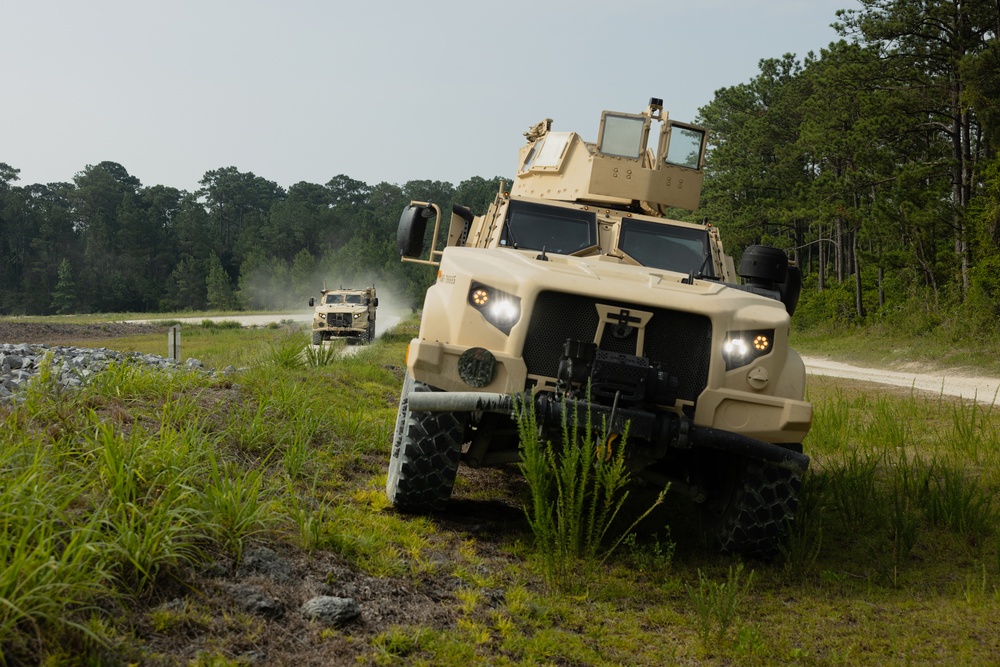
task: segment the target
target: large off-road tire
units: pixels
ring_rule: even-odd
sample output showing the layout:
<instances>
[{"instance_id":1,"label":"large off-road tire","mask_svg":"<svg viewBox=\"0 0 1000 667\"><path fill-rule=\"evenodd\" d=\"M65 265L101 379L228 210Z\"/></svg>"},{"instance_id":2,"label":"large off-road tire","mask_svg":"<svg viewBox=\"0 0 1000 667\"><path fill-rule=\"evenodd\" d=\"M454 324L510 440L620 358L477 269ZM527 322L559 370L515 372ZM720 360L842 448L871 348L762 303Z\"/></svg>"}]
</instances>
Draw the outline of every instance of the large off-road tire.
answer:
<instances>
[{"instance_id":1,"label":"large off-road tire","mask_svg":"<svg viewBox=\"0 0 1000 667\"><path fill-rule=\"evenodd\" d=\"M407 374L403 385L388 472L386 490L390 502L396 509L407 512L424 513L443 509L451 496L463 444L467 415L462 413L440 412L410 412L407 397L411 391L434 391L428 385L414 381Z\"/></svg>"},{"instance_id":2,"label":"large off-road tire","mask_svg":"<svg viewBox=\"0 0 1000 667\"><path fill-rule=\"evenodd\" d=\"M317 346L322 345L323 339L322 333L315 330L312 334L312 340L311 338L312 345Z\"/></svg>"},{"instance_id":3,"label":"large off-road tire","mask_svg":"<svg viewBox=\"0 0 1000 667\"><path fill-rule=\"evenodd\" d=\"M741 460L730 465L704 507L707 532L724 553L738 553L755 558L770 559L777 555L781 544L794 517L798 502L798 493L801 488L801 477L793 471L763 462Z\"/></svg>"},{"instance_id":4,"label":"large off-road tire","mask_svg":"<svg viewBox=\"0 0 1000 667\"><path fill-rule=\"evenodd\" d=\"M374 327L373 323L369 323L368 327L361 333L360 333L358 338L361 343L366 345L371 343L374 338Z\"/></svg>"}]
</instances>

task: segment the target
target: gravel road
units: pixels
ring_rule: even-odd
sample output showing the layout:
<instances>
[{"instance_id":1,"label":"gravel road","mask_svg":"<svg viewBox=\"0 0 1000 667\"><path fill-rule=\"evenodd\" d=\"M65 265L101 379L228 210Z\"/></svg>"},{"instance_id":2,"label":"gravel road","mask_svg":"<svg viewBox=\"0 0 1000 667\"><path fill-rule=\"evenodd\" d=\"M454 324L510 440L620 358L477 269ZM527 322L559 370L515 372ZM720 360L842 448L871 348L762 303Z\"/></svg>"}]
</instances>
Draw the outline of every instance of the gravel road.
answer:
<instances>
[{"instance_id":1,"label":"gravel road","mask_svg":"<svg viewBox=\"0 0 1000 667\"><path fill-rule=\"evenodd\" d=\"M802 356L808 374L844 378L908 388L939 395L954 396L987 404L996 404L1000 390L1000 379L987 377L962 375L958 370L942 370L915 372L902 372L860 367L847 364L820 357Z\"/></svg>"}]
</instances>

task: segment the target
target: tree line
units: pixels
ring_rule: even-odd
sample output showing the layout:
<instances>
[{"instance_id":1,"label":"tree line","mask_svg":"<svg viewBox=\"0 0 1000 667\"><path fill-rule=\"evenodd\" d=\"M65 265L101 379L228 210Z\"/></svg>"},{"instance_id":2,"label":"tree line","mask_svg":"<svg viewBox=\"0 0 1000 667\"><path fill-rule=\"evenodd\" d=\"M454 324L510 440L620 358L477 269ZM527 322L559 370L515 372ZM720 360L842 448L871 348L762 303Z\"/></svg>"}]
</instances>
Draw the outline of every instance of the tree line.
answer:
<instances>
[{"instance_id":1,"label":"tree line","mask_svg":"<svg viewBox=\"0 0 1000 667\"><path fill-rule=\"evenodd\" d=\"M801 60L792 54L759 62L759 73L748 82L719 90L698 115L711 132L701 210L679 216L720 226L728 252L737 256L748 243L764 243L785 249L804 271L805 287L796 320L800 325L835 322L903 322L913 330L953 321L956 331L987 328L1000 334L1000 165L996 152L1000 122L1000 4L995 0L860 0L860 9L836 13L841 40ZM143 185L119 163L88 165L68 183L19 186L15 168L0 162L0 313L28 314L299 307L325 280L347 283L391 282L416 306L434 274L425 267L399 263L394 234L400 211L411 200L435 201L446 211L453 200L481 214L499 191L501 179L473 177L455 186L439 180L370 185L340 174L324 184L300 182L286 189L262 177L230 167L206 171L197 192Z\"/></svg>"},{"instance_id":2,"label":"tree line","mask_svg":"<svg viewBox=\"0 0 1000 667\"><path fill-rule=\"evenodd\" d=\"M0 162L0 314L56 314L102 312L146 312L215 309L267 309L300 307L328 281L330 287L378 284L398 291L402 299L417 304L434 275L427 268L401 263L396 248L396 227L402 208L412 200L433 201L449 207L453 198L484 210L499 190L501 179L470 178L457 186L441 181L411 181L401 186L382 182L373 186L340 174L324 184L301 182L285 189L262 177L230 166L205 172L195 193L160 185L144 186L119 163L105 162L84 167L70 182L18 186L18 170Z\"/></svg>"},{"instance_id":3,"label":"tree line","mask_svg":"<svg viewBox=\"0 0 1000 667\"><path fill-rule=\"evenodd\" d=\"M729 247L761 242L785 248L805 272L806 286L798 319L802 324L836 321L870 323L904 315L916 326L934 327L951 317L996 331L1000 308L1000 161L996 158L1000 126L1000 4L994 0L860 0L860 9L837 12L836 28L843 39L801 61L791 55L759 62L759 74L749 82L717 91L713 101L700 110L700 120L711 129L711 141L700 219L722 227Z\"/></svg>"}]
</instances>

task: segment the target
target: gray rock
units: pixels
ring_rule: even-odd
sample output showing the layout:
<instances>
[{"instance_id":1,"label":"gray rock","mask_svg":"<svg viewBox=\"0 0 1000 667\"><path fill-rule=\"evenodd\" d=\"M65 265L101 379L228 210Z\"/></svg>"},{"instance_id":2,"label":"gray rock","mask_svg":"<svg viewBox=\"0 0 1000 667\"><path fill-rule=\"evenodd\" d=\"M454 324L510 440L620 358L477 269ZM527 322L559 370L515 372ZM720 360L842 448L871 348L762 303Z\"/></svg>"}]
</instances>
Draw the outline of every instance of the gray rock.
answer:
<instances>
[{"instance_id":1,"label":"gray rock","mask_svg":"<svg viewBox=\"0 0 1000 667\"><path fill-rule=\"evenodd\" d=\"M21 344L8 344L0 344L0 387L6 388L6 392L0 393L0 401L9 402L15 400L17 392L24 389L33 378L39 374L39 366L47 359L53 380L64 388L77 388L85 385L95 374L105 370L110 363L131 363L171 372L182 369L175 361L152 354L142 355L135 352L124 353L103 348L94 349L74 347ZM193 372L209 372L200 361L191 358L184 369Z\"/></svg>"},{"instance_id":2,"label":"gray rock","mask_svg":"<svg viewBox=\"0 0 1000 667\"><path fill-rule=\"evenodd\" d=\"M300 611L307 619L321 622L329 625L338 626L343 625L358 618L361 613L360 607L354 599L329 596L319 596L311 599L302 605Z\"/></svg>"},{"instance_id":3,"label":"gray rock","mask_svg":"<svg viewBox=\"0 0 1000 667\"><path fill-rule=\"evenodd\" d=\"M237 603L241 608L248 612L271 619L278 619L284 617L285 609L280 600L269 595L262 589L254 586L244 585L233 586L232 593Z\"/></svg>"},{"instance_id":4,"label":"gray rock","mask_svg":"<svg viewBox=\"0 0 1000 667\"><path fill-rule=\"evenodd\" d=\"M263 575L276 581L286 581L291 577L292 571L290 563L268 547L260 547L246 551L238 569L237 576L244 577L254 573Z\"/></svg>"}]
</instances>

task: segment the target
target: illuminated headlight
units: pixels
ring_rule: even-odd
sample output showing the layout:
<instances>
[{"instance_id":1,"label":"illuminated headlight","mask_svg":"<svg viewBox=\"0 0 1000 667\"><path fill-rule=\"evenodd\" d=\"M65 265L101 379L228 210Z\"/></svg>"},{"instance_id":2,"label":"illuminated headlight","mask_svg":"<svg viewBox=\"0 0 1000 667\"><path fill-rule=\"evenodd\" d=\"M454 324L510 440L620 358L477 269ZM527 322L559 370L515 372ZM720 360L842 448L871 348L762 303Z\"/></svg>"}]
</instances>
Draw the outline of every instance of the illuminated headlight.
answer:
<instances>
[{"instance_id":1,"label":"illuminated headlight","mask_svg":"<svg viewBox=\"0 0 1000 667\"><path fill-rule=\"evenodd\" d=\"M319 313L319 318L325 320L326 318L326 314L324 313Z\"/></svg>"},{"instance_id":2,"label":"illuminated headlight","mask_svg":"<svg viewBox=\"0 0 1000 667\"><path fill-rule=\"evenodd\" d=\"M473 282L469 290L468 301L469 305L480 312L488 322L506 334L509 334L510 330L517 322L520 316L520 298L489 286Z\"/></svg>"},{"instance_id":3,"label":"illuminated headlight","mask_svg":"<svg viewBox=\"0 0 1000 667\"><path fill-rule=\"evenodd\" d=\"M356 312L353 316L354 319L357 320L361 318L361 314L359 311L357 314Z\"/></svg>"},{"instance_id":4,"label":"illuminated headlight","mask_svg":"<svg viewBox=\"0 0 1000 667\"><path fill-rule=\"evenodd\" d=\"M753 331L727 332L722 350L722 354L725 361L727 371L747 365L756 359L771 352L774 338L774 330L757 330Z\"/></svg>"}]
</instances>

